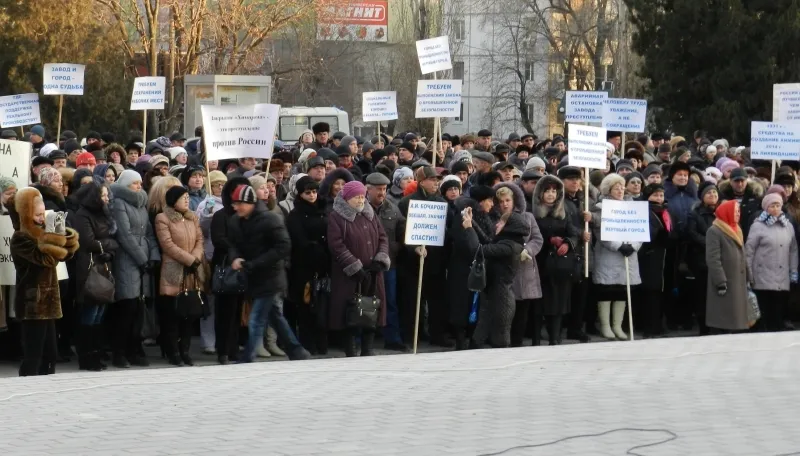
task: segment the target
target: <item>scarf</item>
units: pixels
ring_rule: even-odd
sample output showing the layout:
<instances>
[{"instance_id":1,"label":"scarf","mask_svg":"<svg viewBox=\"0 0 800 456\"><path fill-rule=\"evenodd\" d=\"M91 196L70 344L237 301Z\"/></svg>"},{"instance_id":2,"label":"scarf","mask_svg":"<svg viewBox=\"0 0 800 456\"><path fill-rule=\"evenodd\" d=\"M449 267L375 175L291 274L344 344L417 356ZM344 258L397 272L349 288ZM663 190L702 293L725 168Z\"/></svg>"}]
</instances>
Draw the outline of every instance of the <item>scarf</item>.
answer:
<instances>
[{"instance_id":1,"label":"scarf","mask_svg":"<svg viewBox=\"0 0 800 456\"><path fill-rule=\"evenodd\" d=\"M777 222L784 226L788 223L788 219L786 217L784 213L782 213L777 217L771 216L767 211L763 211L757 220L765 224L766 226L771 227Z\"/></svg>"}]
</instances>

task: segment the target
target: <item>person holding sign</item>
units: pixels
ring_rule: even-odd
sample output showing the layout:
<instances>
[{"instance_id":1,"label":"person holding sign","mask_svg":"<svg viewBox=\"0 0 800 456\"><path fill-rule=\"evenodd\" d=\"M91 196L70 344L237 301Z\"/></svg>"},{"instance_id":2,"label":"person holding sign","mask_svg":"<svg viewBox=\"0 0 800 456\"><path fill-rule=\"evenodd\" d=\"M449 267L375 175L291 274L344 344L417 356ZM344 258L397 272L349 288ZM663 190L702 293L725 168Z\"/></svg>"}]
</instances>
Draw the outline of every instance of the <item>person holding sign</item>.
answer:
<instances>
[{"instance_id":1,"label":"person holding sign","mask_svg":"<svg viewBox=\"0 0 800 456\"><path fill-rule=\"evenodd\" d=\"M596 294L598 302L598 316L600 323L601 335L610 340L628 340L629 336L621 329L625 313L627 300L626 281L626 272L630 277L630 286L641 284L638 261L636 253L641 247L640 241L630 243L615 241L601 241L596 242L593 252L594 256L594 272L593 279L596 286ZM625 179L617 174L610 174L603 179L600 188L600 192L604 199L624 201ZM595 239L601 239L601 235L603 220L595 225ZM602 213L602 200L596 207L598 212ZM625 257L629 260L630 270L626 271Z\"/></svg>"}]
</instances>

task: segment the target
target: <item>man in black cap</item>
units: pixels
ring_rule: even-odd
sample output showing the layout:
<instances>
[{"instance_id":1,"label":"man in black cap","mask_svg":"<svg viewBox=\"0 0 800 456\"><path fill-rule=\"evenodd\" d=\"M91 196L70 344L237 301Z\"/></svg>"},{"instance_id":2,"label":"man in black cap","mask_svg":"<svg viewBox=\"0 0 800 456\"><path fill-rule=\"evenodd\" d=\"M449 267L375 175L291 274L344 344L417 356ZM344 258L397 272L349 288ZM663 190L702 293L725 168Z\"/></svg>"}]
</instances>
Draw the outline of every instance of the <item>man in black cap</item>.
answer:
<instances>
[{"instance_id":1,"label":"man in black cap","mask_svg":"<svg viewBox=\"0 0 800 456\"><path fill-rule=\"evenodd\" d=\"M398 306L397 263L398 254L403 246L405 231L405 219L400 213L399 208L386 198L387 188L391 182L387 177L380 173L371 173L366 178L368 202L380 219L387 237L389 247L390 269L383 274L386 299L386 325L383 329L383 333L386 349L403 352L407 352L408 348L403 342L401 328L413 327L413 314L405 305L402 309Z\"/></svg>"},{"instance_id":2,"label":"man in black cap","mask_svg":"<svg viewBox=\"0 0 800 456\"><path fill-rule=\"evenodd\" d=\"M511 150L516 150L517 148L521 143L521 138L519 134L515 133L511 133L508 138L506 142L509 146Z\"/></svg>"},{"instance_id":3,"label":"man in black cap","mask_svg":"<svg viewBox=\"0 0 800 456\"><path fill-rule=\"evenodd\" d=\"M0 139L8 140L12 140L16 141L17 140L17 136L13 129L4 129L0 135Z\"/></svg>"},{"instance_id":4,"label":"man in black cap","mask_svg":"<svg viewBox=\"0 0 800 456\"><path fill-rule=\"evenodd\" d=\"M762 212L761 203L761 199L757 194L756 189L759 184L754 182L749 182L747 172L742 168L735 168L730 175L730 181L727 185L721 184L719 189L720 197L720 202L731 200L737 200L740 204L740 223L745 241L749 233L750 227L755 220L755 217Z\"/></svg>"},{"instance_id":5,"label":"man in black cap","mask_svg":"<svg viewBox=\"0 0 800 456\"><path fill-rule=\"evenodd\" d=\"M320 156L316 156L307 160L303 165L305 169L305 173L315 181L320 185L324 179L326 175L326 170L325 159Z\"/></svg>"},{"instance_id":6,"label":"man in black cap","mask_svg":"<svg viewBox=\"0 0 800 456\"><path fill-rule=\"evenodd\" d=\"M478 151L473 153L472 161L475 168L473 174L469 176L467 188L463 189L463 193L468 196L469 190L472 186L478 185L482 176L492 171L492 165L496 162L496 158L491 153L480 151Z\"/></svg>"},{"instance_id":7,"label":"man in black cap","mask_svg":"<svg viewBox=\"0 0 800 456\"><path fill-rule=\"evenodd\" d=\"M402 166L411 166L415 162L419 160L419 157L415 153L416 148L414 144L410 141L406 141L398 147L398 164Z\"/></svg>"},{"instance_id":8,"label":"man in black cap","mask_svg":"<svg viewBox=\"0 0 800 456\"><path fill-rule=\"evenodd\" d=\"M334 132L331 138L331 142L333 146L332 148L335 149L341 145L343 139L348 136L348 135L343 132L339 131L335 132Z\"/></svg>"},{"instance_id":9,"label":"man in black cap","mask_svg":"<svg viewBox=\"0 0 800 456\"><path fill-rule=\"evenodd\" d=\"M174 132L170 137L171 147L184 147L184 145L186 141L186 137L180 132Z\"/></svg>"},{"instance_id":10,"label":"man in black cap","mask_svg":"<svg viewBox=\"0 0 800 456\"><path fill-rule=\"evenodd\" d=\"M492 153L492 132L487 129L481 129L478 133L477 142L475 147L478 150Z\"/></svg>"},{"instance_id":11,"label":"man in black cap","mask_svg":"<svg viewBox=\"0 0 800 456\"><path fill-rule=\"evenodd\" d=\"M532 212L532 196L536 185L543 176L544 175L530 168L529 170L524 171L520 179L520 187L523 191L525 195L526 205L526 212Z\"/></svg>"},{"instance_id":12,"label":"man in black cap","mask_svg":"<svg viewBox=\"0 0 800 456\"><path fill-rule=\"evenodd\" d=\"M502 177L504 182L510 183L514 183L514 176L513 172L515 167L512 163L505 161L497 164L493 167L495 171L499 172Z\"/></svg>"},{"instance_id":13,"label":"man in black cap","mask_svg":"<svg viewBox=\"0 0 800 456\"><path fill-rule=\"evenodd\" d=\"M84 149L90 152L96 150L98 147L102 148L101 139L102 139L100 133L93 131L89 131L86 136L86 146L84 146Z\"/></svg>"},{"instance_id":14,"label":"man in black cap","mask_svg":"<svg viewBox=\"0 0 800 456\"><path fill-rule=\"evenodd\" d=\"M116 142L116 137L113 133L109 132L106 132L101 134L101 145L104 147L108 145Z\"/></svg>"},{"instance_id":15,"label":"man in black cap","mask_svg":"<svg viewBox=\"0 0 800 456\"><path fill-rule=\"evenodd\" d=\"M536 136L530 133L526 133L521 136L521 140L522 144L526 146L532 151L534 149L536 138L537 140Z\"/></svg>"},{"instance_id":16,"label":"man in black cap","mask_svg":"<svg viewBox=\"0 0 800 456\"><path fill-rule=\"evenodd\" d=\"M47 156L53 161L53 167L58 169L67 167L67 154L62 150L56 150L52 152Z\"/></svg>"},{"instance_id":17,"label":"man in black cap","mask_svg":"<svg viewBox=\"0 0 800 456\"><path fill-rule=\"evenodd\" d=\"M325 122L317 122L312 127L312 131L314 135L315 139L308 147L317 151L328 146L329 137L330 133L330 125Z\"/></svg>"},{"instance_id":18,"label":"man in black cap","mask_svg":"<svg viewBox=\"0 0 800 456\"><path fill-rule=\"evenodd\" d=\"M663 134L659 132L655 132L650 137L654 150L658 150L658 147L666 142L666 140Z\"/></svg>"}]
</instances>

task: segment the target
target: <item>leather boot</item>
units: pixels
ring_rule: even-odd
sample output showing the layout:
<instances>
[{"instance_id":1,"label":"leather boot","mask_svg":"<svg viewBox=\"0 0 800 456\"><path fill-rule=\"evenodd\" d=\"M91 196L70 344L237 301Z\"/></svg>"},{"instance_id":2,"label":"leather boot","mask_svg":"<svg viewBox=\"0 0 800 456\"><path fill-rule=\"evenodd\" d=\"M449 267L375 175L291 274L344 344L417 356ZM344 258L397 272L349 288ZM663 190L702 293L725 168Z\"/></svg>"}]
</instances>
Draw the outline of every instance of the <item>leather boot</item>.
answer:
<instances>
[{"instance_id":1,"label":"leather boot","mask_svg":"<svg viewBox=\"0 0 800 456\"><path fill-rule=\"evenodd\" d=\"M374 356L375 354L373 348L375 336L375 333L371 331L369 332L364 331L361 337L361 356Z\"/></svg>"},{"instance_id":2,"label":"leather boot","mask_svg":"<svg viewBox=\"0 0 800 456\"><path fill-rule=\"evenodd\" d=\"M547 329L549 340L549 345L560 345L562 341L561 332L561 321L562 317L560 316L549 316L545 317L547 322Z\"/></svg>"},{"instance_id":3,"label":"leather boot","mask_svg":"<svg viewBox=\"0 0 800 456\"><path fill-rule=\"evenodd\" d=\"M77 334L75 335L76 349L78 357L78 364L79 370L91 370L90 367L92 363L90 361L92 351L89 344L90 338L92 335L92 327L87 325L79 325L77 329Z\"/></svg>"},{"instance_id":4,"label":"leather boot","mask_svg":"<svg viewBox=\"0 0 800 456\"><path fill-rule=\"evenodd\" d=\"M462 329L456 331L456 343L455 350L458 351L466 350L470 347L466 338L466 331Z\"/></svg>"},{"instance_id":5,"label":"leather boot","mask_svg":"<svg viewBox=\"0 0 800 456\"><path fill-rule=\"evenodd\" d=\"M616 335L612 332L610 324L610 317L611 301L603 301L597 303L598 311L598 319L600 324L600 328L601 335L607 339L612 340L616 340Z\"/></svg>"},{"instance_id":6,"label":"leather boot","mask_svg":"<svg viewBox=\"0 0 800 456\"><path fill-rule=\"evenodd\" d=\"M532 318L533 318L532 339L532 346L541 346L541 338L542 320L543 318L541 314L537 314L535 313Z\"/></svg>"},{"instance_id":7,"label":"leather boot","mask_svg":"<svg viewBox=\"0 0 800 456\"><path fill-rule=\"evenodd\" d=\"M345 353L347 357L356 357L357 355L356 337L353 332L349 332L345 337Z\"/></svg>"},{"instance_id":8,"label":"leather boot","mask_svg":"<svg viewBox=\"0 0 800 456\"><path fill-rule=\"evenodd\" d=\"M617 339L622 340L629 340L629 336L623 331L622 327L622 323L624 318L626 307L626 301L615 301L612 305L612 330Z\"/></svg>"}]
</instances>

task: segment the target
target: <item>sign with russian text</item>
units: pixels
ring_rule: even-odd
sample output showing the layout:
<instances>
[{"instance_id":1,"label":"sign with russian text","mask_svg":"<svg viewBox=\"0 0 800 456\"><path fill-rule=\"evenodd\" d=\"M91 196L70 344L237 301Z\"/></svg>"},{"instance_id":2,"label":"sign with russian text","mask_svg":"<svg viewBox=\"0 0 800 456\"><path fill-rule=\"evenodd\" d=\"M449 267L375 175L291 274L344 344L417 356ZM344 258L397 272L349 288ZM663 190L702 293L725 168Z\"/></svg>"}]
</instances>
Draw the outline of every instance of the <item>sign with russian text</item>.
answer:
<instances>
[{"instance_id":1,"label":"sign with russian text","mask_svg":"<svg viewBox=\"0 0 800 456\"><path fill-rule=\"evenodd\" d=\"M226 105L222 106L206 105L201 105L205 144L208 160L251 157L258 158L270 158L273 152L276 127L279 115L280 106L272 104L255 104L253 105Z\"/></svg>"},{"instance_id":2,"label":"sign with russian text","mask_svg":"<svg viewBox=\"0 0 800 456\"><path fill-rule=\"evenodd\" d=\"M131 101L130 110L164 110L166 89L165 77L135 77Z\"/></svg>"},{"instance_id":3,"label":"sign with russian text","mask_svg":"<svg viewBox=\"0 0 800 456\"><path fill-rule=\"evenodd\" d=\"M800 123L792 122L765 122L753 121L751 124L751 158L765 160L798 160L800 157Z\"/></svg>"},{"instance_id":4,"label":"sign with russian text","mask_svg":"<svg viewBox=\"0 0 800 456\"><path fill-rule=\"evenodd\" d=\"M565 121L570 122L602 122L603 118L603 101L608 98L607 92L599 91L566 91L566 104Z\"/></svg>"},{"instance_id":5,"label":"sign with russian text","mask_svg":"<svg viewBox=\"0 0 800 456\"><path fill-rule=\"evenodd\" d=\"M366 122L390 120L398 119L397 100L397 95L396 91L382 91L378 92L366 92L362 93L362 120Z\"/></svg>"},{"instance_id":6,"label":"sign with russian text","mask_svg":"<svg viewBox=\"0 0 800 456\"><path fill-rule=\"evenodd\" d=\"M601 203L602 207L601 214L601 241L620 242L628 243L635 242L650 242L649 215L649 201L619 201L605 198Z\"/></svg>"},{"instance_id":7,"label":"sign with russian text","mask_svg":"<svg viewBox=\"0 0 800 456\"><path fill-rule=\"evenodd\" d=\"M330 2L319 2L323 5L317 9L318 24L317 29L317 40L337 40L371 42L388 42L388 2L384 0L356 1L341 0Z\"/></svg>"},{"instance_id":8,"label":"sign with russian text","mask_svg":"<svg viewBox=\"0 0 800 456\"><path fill-rule=\"evenodd\" d=\"M462 80L419 80L418 82L415 118L423 118L446 117L452 118L459 117L461 112L461 100Z\"/></svg>"},{"instance_id":9,"label":"sign with russian text","mask_svg":"<svg viewBox=\"0 0 800 456\"><path fill-rule=\"evenodd\" d=\"M0 215L0 286L16 285L16 275L13 261L10 250L11 237L13 236L14 231L10 215Z\"/></svg>"},{"instance_id":10,"label":"sign with russian text","mask_svg":"<svg viewBox=\"0 0 800 456\"><path fill-rule=\"evenodd\" d=\"M786 84L773 84L773 105L772 122L800 122L800 83L790 83Z\"/></svg>"},{"instance_id":11,"label":"sign with russian text","mask_svg":"<svg viewBox=\"0 0 800 456\"><path fill-rule=\"evenodd\" d=\"M605 128L573 124L569 124L568 129L569 146L568 151L568 161L570 166L576 166L582 168L601 169L605 169L607 160L606 137L607 131Z\"/></svg>"},{"instance_id":12,"label":"sign with russian text","mask_svg":"<svg viewBox=\"0 0 800 456\"><path fill-rule=\"evenodd\" d=\"M416 46L421 70L422 74L427 74L439 71L444 71L452 69L452 65L449 44L449 39L448 35L429 39L416 41Z\"/></svg>"},{"instance_id":13,"label":"sign with russian text","mask_svg":"<svg viewBox=\"0 0 800 456\"><path fill-rule=\"evenodd\" d=\"M62 63L48 63L44 65L43 78L43 91L44 95L84 95L84 81L85 65L80 64Z\"/></svg>"},{"instance_id":14,"label":"sign with russian text","mask_svg":"<svg viewBox=\"0 0 800 456\"><path fill-rule=\"evenodd\" d=\"M609 130L613 130L629 132L644 132L645 128L647 109L647 101L638 99L608 98L603 101L603 111L602 126Z\"/></svg>"},{"instance_id":15,"label":"sign with russian text","mask_svg":"<svg viewBox=\"0 0 800 456\"><path fill-rule=\"evenodd\" d=\"M9 128L41 123L39 99L38 93L13 95L0 97L0 126L4 128Z\"/></svg>"},{"instance_id":16,"label":"sign with russian text","mask_svg":"<svg viewBox=\"0 0 800 456\"><path fill-rule=\"evenodd\" d=\"M0 171L0 176L11 178L16 184L18 190L28 186L30 182L30 167L32 152L32 146L30 142L20 141L4 140L0 139Z\"/></svg>"},{"instance_id":17,"label":"sign with russian text","mask_svg":"<svg viewBox=\"0 0 800 456\"><path fill-rule=\"evenodd\" d=\"M444 246L447 217L447 203L415 200L411 200L409 203L405 236L405 244L416 246Z\"/></svg>"}]
</instances>

